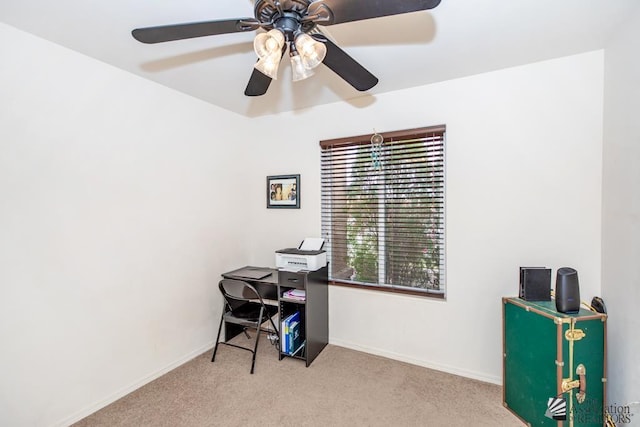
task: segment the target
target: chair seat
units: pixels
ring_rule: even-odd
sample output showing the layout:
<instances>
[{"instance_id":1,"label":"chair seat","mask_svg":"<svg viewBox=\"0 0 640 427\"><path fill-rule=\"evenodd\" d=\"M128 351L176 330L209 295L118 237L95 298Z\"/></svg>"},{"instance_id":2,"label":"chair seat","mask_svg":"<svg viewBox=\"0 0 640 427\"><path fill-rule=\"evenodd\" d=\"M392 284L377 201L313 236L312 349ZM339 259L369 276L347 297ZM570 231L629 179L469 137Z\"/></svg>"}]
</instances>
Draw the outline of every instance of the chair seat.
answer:
<instances>
[{"instance_id":1,"label":"chair seat","mask_svg":"<svg viewBox=\"0 0 640 427\"><path fill-rule=\"evenodd\" d=\"M225 313L225 316L239 319L249 321L255 322L259 320L261 306L259 304L248 302L238 307L234 308L232 312ZM278 311L278 307L265 305L264 310L263 321L269 317L273 317Z\"/></svg>"},{"instance_id":2,"label":"chair seat","mask_svg":"<svg viewBox=\"0 0 640 427\"><path fill-rule=\"evenodd\" d=\"M244 320L255 321L259 320L261 307L259 304L255 304L248 302L234 309L232 313L228 313L234 317L239 318Z\"/></svg>"}]
</instances>

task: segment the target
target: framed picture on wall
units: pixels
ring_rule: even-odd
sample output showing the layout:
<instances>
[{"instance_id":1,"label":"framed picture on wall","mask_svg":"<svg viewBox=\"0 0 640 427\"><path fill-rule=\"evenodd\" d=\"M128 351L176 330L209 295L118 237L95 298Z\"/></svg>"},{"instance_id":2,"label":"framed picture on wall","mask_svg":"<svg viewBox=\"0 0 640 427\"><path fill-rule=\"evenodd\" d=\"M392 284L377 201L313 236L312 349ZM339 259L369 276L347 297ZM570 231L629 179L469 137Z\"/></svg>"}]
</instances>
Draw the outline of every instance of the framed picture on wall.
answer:
<instances>
[{"instance_id":1,"label":"framed picture on wall","mask_svg":"<svg viewBox=\"0 0 640 427\"><path fill-rule=\"evenodd\" d=\"M267 176L267 208L300 208L300 174L295 175L287 175Z\"/></svg>"}]
</instances>

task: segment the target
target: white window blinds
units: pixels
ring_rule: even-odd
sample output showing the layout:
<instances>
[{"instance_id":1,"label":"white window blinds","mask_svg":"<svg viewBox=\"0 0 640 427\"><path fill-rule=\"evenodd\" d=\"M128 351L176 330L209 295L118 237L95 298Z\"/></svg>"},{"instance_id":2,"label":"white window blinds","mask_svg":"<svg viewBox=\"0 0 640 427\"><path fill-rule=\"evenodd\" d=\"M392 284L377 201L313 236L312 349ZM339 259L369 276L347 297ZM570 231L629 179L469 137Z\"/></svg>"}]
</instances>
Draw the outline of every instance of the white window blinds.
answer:
<instances>
[{"instance_id":1,"label":"white window blinds","mask_svg":"<svg viewBox=\"0 0 640 427\"><path fill-rule=\"evenodd\" d=\"M381 144L372 135L333 140L321 141L322 231L327 243L328 257L330 264L330 279L336 283L364 286L396 291L444 296L445 252L445 190L444 157L445 126L436 126L381 134L385 138Z\"/></svg>"}]
</instances>

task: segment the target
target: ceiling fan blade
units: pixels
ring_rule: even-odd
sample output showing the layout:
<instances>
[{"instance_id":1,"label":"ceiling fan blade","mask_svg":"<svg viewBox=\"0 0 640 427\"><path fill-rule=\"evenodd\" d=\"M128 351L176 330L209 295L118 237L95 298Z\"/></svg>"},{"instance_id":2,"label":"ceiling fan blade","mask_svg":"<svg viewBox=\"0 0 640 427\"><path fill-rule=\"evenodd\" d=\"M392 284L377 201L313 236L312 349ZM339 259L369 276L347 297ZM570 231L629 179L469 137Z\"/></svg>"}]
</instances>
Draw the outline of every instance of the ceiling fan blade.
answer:
<instances>
[{"instance_id":1,"label":"ceiling fan blade","mask_svg":"<svg viewBox=\"0 0 640 427\"><path fill-rule=\"evenodd\" d=\"M272 80L272 79L261 72L254 68L246 88L244 94L251 97L264 95L267 91Z\"/></svg>"},{"instance_id":2,"label":"ceiling fan blade","mask_svg":"<svg viewBox=\"0 0 640 427\"><path fill-rule=\"evenodd\" d=\"M150 44L178 40L207 36L256 30L259 26L259 21L253 18L237 18L239 19L221 20L170 25L134 29L132 32L133 37L140 42Z\"/></svg>"},{"instance_id":3,"label":"ceiling fan blade","mask_svg":"<svg viewBox=\"0 0 640 427\"><path fill-rule=\"evenodd\" d=\"M314 21L319 25L325 26L354 21L407 13L431 9L439 5L441 0L379 0L375 1L367 0L319 0L311 3L308 8L308 16L319 15Z\"/></svg>"},{"instance_id":4,"label":"ceiling fan blade","mask_svg":"<svg viewBox=\"0 0 640 427\"><path fill-rule=\"evenodd\" d=\"M324 34L313 34L312 36L315 40L323 43L327 48L327 53L322 63L359 91L365 91L370 89L378 83L378 79L360 64L330 40Z\"/></svg>"}]
</instances>

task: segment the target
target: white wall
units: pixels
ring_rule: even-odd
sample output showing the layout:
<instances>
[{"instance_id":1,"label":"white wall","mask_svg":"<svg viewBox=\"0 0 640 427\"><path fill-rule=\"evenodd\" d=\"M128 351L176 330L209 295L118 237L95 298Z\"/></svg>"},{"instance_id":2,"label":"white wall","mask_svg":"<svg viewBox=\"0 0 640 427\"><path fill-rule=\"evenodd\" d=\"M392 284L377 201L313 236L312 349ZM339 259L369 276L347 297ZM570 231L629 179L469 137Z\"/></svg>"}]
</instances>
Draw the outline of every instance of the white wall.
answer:
<instances>
[{"instance_id":1,"label":"white wall","mask_svg":"<svg viewBox=\"0 0 640 427\"><path fill-rule=\"evenodd\" d=\"M637 314L640 300L640 123L637 118L640 107L640 86L637 81L640 74L640 7L607 45L605 57L605 84L603 188L603 231L602 235L603 255L602 280L603 294L609 315L608 326L609 348L608 357L609 394L608 399L610 404L623 405L640 401L640 368L638 364L640 319Z\"/></svg>"},{"instance_id":2,"label":"white wall","mask_svg":"<svg viewBox=\"0 0 640 427\"><path fill-rule=\"evenodd\" d=\"M72 422L176 365L212 347L221 305L216 285L220 272L246 259L244 245L235 238L245 222L244 210L237 208L243 197L236 189L244 185L236 161L245 151L237 130L247 126L245 119L0 24L0 281L0 426L45 426Z\"/></svg>"},{"instance_id":3,"label":"white wall","mask_svg":"<svg viewBox=\"0 0 640 427\"><path fill-rule=\"evenodd\" d=\"M284 115L254 122L264 128L266 143L256 156L269 161L255 163L252 172L257 180L270 173L301 173L302 205L301 211L264 211L257 202L254 215L255 233L266 235L255 250L257 264L273 265L273 250L295 244L303 237L320 235L319 196L319 140L354 135L441 124L447 124L447 302L337 287L330 288L330 342L336 344L498 383L502 370L501 296L517 295L519 266L547 266L555 269L566 265L578 269L583 300L600 294L600 256L603 51L598 51L379 96L365 108L342 103ZM265 222L279 231L276 235L260 228ZM257 190L252 198L264 199Z\"/></svg>"}]
</instances>

